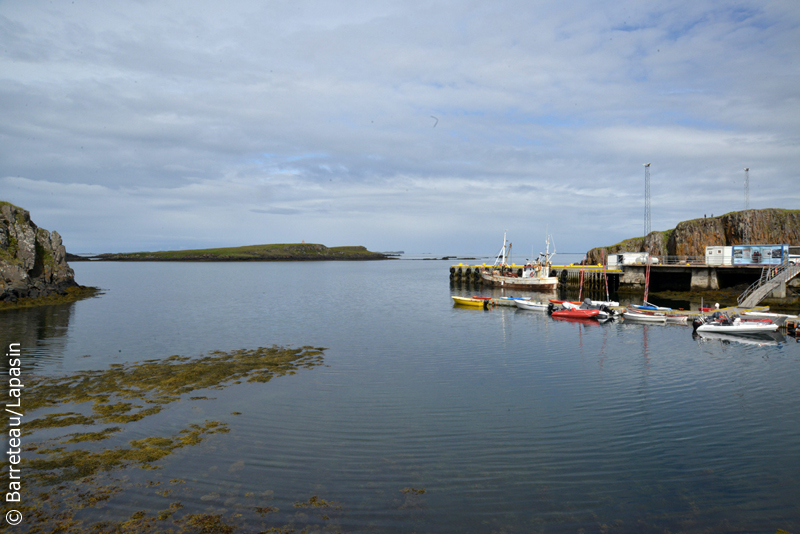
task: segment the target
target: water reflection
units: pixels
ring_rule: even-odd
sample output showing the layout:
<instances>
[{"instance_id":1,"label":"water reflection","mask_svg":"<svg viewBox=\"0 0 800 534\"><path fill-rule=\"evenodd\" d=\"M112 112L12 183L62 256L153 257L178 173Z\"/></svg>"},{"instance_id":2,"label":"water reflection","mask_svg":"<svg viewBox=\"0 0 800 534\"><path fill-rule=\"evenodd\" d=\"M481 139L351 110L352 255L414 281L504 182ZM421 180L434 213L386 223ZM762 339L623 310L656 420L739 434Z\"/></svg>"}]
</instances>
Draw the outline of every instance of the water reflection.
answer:
<instances>
[{"instance_id":1,"label":"water reflection","mask_svg":"<svg viewBox=\"0 0 800 534\"><path fill-rule=\"evenodd\" d=\"M776 332L748 335L734 335L725 333L705 332L694 332L693 337L701 342L719 342L725 344L737 343L760 346L777 345L787 342L785 337L781 332Z\"/></svg>"},{"instance_id":2,"label":"water reflection","mask_svg":"<svg viewBox=\"0 0 800 534\"><path fill-rule=\"evenodd\" d=\"M19 343L22 356L22 368L26 371L32 370L45 361L60 360L67 342L67 333L71 314L75 303L25 308L0 312L0 345L5 353L10 343ZM3 370L7 370L7 363L4 357Z\"/></svg>"}]
</instances>

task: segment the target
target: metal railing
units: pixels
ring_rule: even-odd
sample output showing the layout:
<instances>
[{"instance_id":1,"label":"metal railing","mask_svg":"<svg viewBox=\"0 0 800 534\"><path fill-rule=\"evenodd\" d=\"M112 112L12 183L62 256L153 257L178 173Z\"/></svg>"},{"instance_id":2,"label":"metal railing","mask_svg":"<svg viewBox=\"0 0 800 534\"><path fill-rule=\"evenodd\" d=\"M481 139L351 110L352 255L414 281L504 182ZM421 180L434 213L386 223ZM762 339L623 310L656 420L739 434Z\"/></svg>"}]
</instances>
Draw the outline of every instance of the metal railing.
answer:
<instances>
[{"instance_id":1,"label":"metal railing","mask_svg":"<svg viewBox=\"0 0 800 534\"><path fill-rule=\"evenodd\" d=\"M653 262L654 265L706 265L706 258L703 256L696 256L676 255L674 256L665 256L653 257L659 261L658 263Z\"/></svg>"},{"instance_id":2,"label":"metal railing","mask_svg":"<svg viewBox=\"0 0 800 534\"><path fill-rule=\"evenodd\" d=\"M704 256L696 256L677 255L673 256L650 256L651 265L701 265L705 265L706 261ZM645 257L637 260L633 263L624 263L623 265L646 265L647 261Z\"/></svg>"},{"instance_id":3,"label":"metal railing","mask_svg":"<svg viewBox=\"0 0 800 534\"><path fill-rule=\"evenodd\" d=\"M759 279L750 286L737 298L737 302L740 307L752 307L756 305L771 292L794 277L800 274L800 266L789 263L787 258L780 265L768 266L763 267Z\"/></svg>"}]
</instances>

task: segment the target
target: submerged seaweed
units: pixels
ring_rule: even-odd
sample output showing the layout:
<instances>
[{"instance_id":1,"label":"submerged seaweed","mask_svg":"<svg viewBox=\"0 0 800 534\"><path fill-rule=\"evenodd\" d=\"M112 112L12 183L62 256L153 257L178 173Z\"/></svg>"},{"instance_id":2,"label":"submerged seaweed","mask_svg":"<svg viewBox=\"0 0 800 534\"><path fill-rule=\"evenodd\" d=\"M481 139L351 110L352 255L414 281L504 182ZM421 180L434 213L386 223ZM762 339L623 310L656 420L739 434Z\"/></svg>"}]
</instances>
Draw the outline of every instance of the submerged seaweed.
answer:
<instances>
[{"instance_id":1,"label":"submerged seaweed","mask_svg":"<svg viewBox=\"0 0 800 534\"><path fill-rule=\"evenodd\" d=\"M34 298L21 298L13 302L8 300L0 301L0 311L43 306L49 306L73 303L77 301L100 296L104 293L99 287L75 286L64 290L63 294L56 293L51 295Z\"/></svg>"},{"instance_id":2,"label":"submerged seaweed","mask_svg":"<svg viewBox=\"0 0 800 534\"><path fill-rule=\"evenodd\" d=\"M174 434L135 439L121 445L117 439L114 446L104 446L105 442L123 432L128 425L160 412L169 404L182 400L214 400L202 395L188 396L193 392L204 389L222 389L242 382L261 383L322 364L324 348L309 347L293 348L273 346L229 352L214 351L197 358L177 356L122 365L112 365L106 370L77 372L68 376L30 378L26 401L30 411L55 411L42 414L26 424L29 432L83 426L115 424L98 430L66 433L57 438L31 443L24 448L23 467L38 490L34 505L19 506L25 516L27 532L123 533L136 532L188 532L233 533L243 524L242 515L203 514L182 512L184 505L174 500L173 491L191 492L190 484L180 479L169 479L170 488L153 491L159 498L173 498L168 507L151 513L141 510L124 519L101 513L108 501L124 498L126 488L132 486L126 470L131 468L158 469L174 450L197 445L213 434L229 433L229 426L221 421L206 420L203 424L191 424ZM278 508L261 503L257 506L242 504L240 510L250 509L253 518L278 514ZM327 506L327 502L314 495L303 504L314 507ZM283 518L288 522L287 531L295 529L297 517ZM158 487L162 482L151 480L144 487ZM244 500L257 503L256 496L252 495Z\"/></svg>"}]
</instances>

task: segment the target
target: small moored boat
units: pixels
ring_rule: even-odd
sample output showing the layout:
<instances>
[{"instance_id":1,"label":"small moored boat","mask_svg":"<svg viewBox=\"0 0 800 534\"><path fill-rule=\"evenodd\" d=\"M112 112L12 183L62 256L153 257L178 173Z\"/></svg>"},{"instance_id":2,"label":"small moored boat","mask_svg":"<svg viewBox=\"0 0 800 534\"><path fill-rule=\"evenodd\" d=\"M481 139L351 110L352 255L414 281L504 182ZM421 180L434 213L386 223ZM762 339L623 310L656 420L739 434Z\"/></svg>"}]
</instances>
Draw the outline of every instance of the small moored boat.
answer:
<instances>
[{"instance_id":1,"label":"small moored boat","mask_svg":"<svg viewBox=\"0 0 800 534\"><path fill-rule=\"evenodd\" d=\"M516 300L515 303L517 307L521 309L526 310L546 311L549 304L536 301L528 300Z\"/></svg>"},{"instance_id":2,"label":"small moored boat","mask_svg":"<svg viewBox=\"0 0 800 534\"><path fill-rule=\"evenodd\" d=\"M642 322L659 323L666 323L668 317L663 313L646 313L628 309L622 314L625 320L629 320Z\"/></svg>"},{"instance_id":3,"label":"small moored boat","mask_svg":"<svg viewBox=\"0 0 800 534\"><path fill-rule=\"evenodd\" d=\"M666 322L671 323L686 324L688 321L688 315L684 315L666 314Z\"/></svg>"},{"instance_id":4,"label":"small moored boat","mask_svg":"<svg viewBox=\"0 0 800 534\"><path fill-rule=\"evenodd\" d=\"M636 310L640 310L652 312L666 312L671 311L671 308L658 306L645 301L643 305L632 305L628 307Z\"/></svg>"},{"instance_id":5,"label":"small moored boat","mask_svg":"<svg viewBox=\"0 0 800 534\"><path fill-rule=\"evenodd\" d=\"M577 308L568 309L560 310L553 311L551 315L555 317L572 318L592 318L596 317L600 314L600 310L594 309L590 310L586 310Z\"/></svg>"},{"instance_id":6,"label":"small moored boat","mask_svg":"<svg viewBox=\"0 0 800 534\"><path fill-rule=\"evenodd\" d=\"M597 319L601 312L599 309L582 309L569 304L565 308L557 309L553 303L549 303L547 309L548 314L555 318L582 319Z\"/></svg>"},{"instance_id":7,"label":"small moored boat","mask_svg":"<svg viewBox=\"0 0 800 534\"><path fill-rule=\"evenodd\" d=\"M699 332L706 332L730 334L734 335L739 334L748 335L770 333L778 330L778 325L768 319L748 321L736 316L732 319L721 313L717 312L709 319L698 317L693 322L694 331Z\"/></svg>"},{"instance_id":8,"label":"small moored boat","mask_svg":"<svg viewBox=\"0 0 800 534\"><path fill-rule=\"evenodd\" d=\"M469 307L486 308L491 300L491 297L470 297L452 296L455 305L465 306Z\"/></svg>"}]
</instances>

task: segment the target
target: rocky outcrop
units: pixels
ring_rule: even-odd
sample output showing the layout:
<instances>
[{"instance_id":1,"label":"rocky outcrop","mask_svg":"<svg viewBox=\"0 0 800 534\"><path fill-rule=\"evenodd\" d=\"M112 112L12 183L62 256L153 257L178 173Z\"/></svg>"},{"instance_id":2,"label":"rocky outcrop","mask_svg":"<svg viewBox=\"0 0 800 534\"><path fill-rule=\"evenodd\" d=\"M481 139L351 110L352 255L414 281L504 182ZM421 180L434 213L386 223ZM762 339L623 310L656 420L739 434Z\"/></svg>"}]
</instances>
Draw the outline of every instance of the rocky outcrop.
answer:
<instances>
[{"instance_id":1,"label":"rocky outcrop","mask_svg":"<svg viewBox=\"0 0 800 534\"><path fill-rule=\"evenodd\" d=\"M15 301L19 298L33 298L50 295L54 293L63 294L67 288L75 286L74 273L66 261L66 252L59 234L40 228L31 220L29 212L9 203L0 201L0 301Z\"/></svg>"},{"instance_id":2,"label":"rocky outcrop","mask_svg":"<svg viewBox=\"0 0 800 534\"><path fill-rule=\"evenodd\" d=\"M705 246L729 246L742 244L782 244L800 246L800 210L764 209L733 212L724 215L681 222L673 229L661 232L652 232L646 237L633 238L609 247L600 247L592 249L587 253L587 259L590 264L601 263L601 257L618 252L647 252L659 256L685 256L705 257ZM747 228L749 235L746 243L743 238Z\"/></svg>"}]
</instances>

